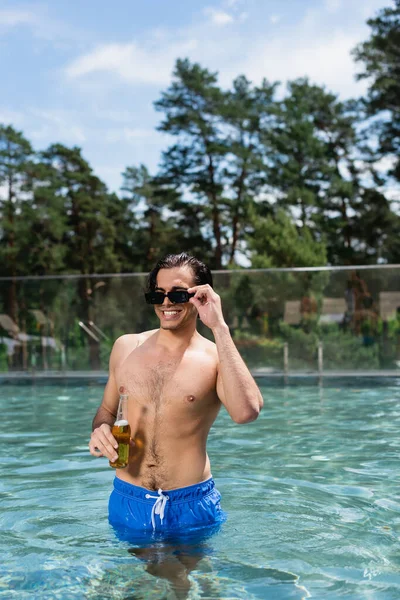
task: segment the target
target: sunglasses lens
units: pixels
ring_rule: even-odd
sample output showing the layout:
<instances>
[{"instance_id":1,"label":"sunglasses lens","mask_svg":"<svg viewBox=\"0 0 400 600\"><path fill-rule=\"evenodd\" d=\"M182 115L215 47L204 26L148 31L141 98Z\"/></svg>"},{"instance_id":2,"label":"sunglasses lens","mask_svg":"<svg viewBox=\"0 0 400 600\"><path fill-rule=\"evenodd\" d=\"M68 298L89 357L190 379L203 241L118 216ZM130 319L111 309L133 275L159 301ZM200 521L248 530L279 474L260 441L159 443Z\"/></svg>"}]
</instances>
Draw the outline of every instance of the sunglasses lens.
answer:
<instances>
[{"instance_id":1,"label":"sunglasses lens","mask_svg":"<svg viewBox=\"0 0 400 600\"><path fill-rule=\"evenodd\" d=\"M189 302L189 299L193 297L195 294L193 293L189 293L186 291L181 290L183 291L178 291L170 292L168 295L169 299L174 303L185 303Z\"/></svg>"},{"instance_id":2,"label":"sunglasses lens","mask_svg":"<svg viewBox=\"0 0 400 600\"><path fill-rule=\"evenodd\" d=\"M193 293L189 293L183 290L181 291L173 291L166 294L156 291L152 292L146 292L145 294L146 304L159 305L163 304L166 295L167 295L170 301L177 304L182 303L187 303L192 296L196 295Z\"/></svg>"},{"instance_id":3,"label":"sunglasses lens","mask_svg":"<svg viewBox=\"0 0 400 600\"><path fill-rule=\"evenodd\" d=\"M149 293L145 293L145 298L147 303L150 304L162 304L164 300L164 294L161 292L147 292Z\"/></svg>"},{"instance_id":4,"label":"sunglasses lens","mask_svg":"<svg viewBox=\"0 0 400 600\"><path fill-rule=\"evenodd\" d=\"M183 303L188 302L188 293L184 291L173 291L168 294L168 296L171 302L176 303Z\"/></svg>"}]
</instances>

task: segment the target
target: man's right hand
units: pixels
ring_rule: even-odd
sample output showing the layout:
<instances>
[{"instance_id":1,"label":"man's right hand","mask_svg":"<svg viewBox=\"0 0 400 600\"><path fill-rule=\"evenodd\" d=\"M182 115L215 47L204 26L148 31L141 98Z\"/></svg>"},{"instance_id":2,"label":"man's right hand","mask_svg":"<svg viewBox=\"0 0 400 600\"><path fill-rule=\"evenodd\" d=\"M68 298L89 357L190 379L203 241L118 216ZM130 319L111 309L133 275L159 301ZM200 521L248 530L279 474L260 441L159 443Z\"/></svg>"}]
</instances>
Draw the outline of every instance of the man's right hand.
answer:
<instances>
[{"instance_id":1,"label":"man's right hand","mask_svg":"<svg viewBox=\"0 0 400 600\"><path fill-rule=\"evenodd\" d=\"M118 457L118 453L116 451L118 448L118 444L111 432L111 428L109 424L104 423L97 428L93 430L89 444L89 449L91 454L96 457L105 456L112 462L116 461Z\"/></svg>"}]
</instances>

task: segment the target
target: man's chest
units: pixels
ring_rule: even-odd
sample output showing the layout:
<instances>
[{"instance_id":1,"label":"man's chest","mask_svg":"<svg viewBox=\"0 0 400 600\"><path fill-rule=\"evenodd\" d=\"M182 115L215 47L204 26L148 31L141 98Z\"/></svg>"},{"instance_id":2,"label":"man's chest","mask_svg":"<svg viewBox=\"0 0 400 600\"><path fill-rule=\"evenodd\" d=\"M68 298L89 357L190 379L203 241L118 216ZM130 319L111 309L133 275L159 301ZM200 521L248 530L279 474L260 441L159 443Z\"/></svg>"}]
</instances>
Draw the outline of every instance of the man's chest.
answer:
<instances>
[{"instance_id":1,"label":"man's chest","mask_svg":"<svg viewBox=\"0 0 400 600\"><path fill-rule=\"evenodd\" d=\"M116 371L116 375L118 387L124 387L127 393L139 403L148 406L163 408L173 405L187 405L194 408L209 398L216 398L216 380L217 374L216 365L212 358L207 356L200 356L195 360L184 357L182 359L162 358L149 359L145 354L133 353Z\"/></svg>"}]
</instances>

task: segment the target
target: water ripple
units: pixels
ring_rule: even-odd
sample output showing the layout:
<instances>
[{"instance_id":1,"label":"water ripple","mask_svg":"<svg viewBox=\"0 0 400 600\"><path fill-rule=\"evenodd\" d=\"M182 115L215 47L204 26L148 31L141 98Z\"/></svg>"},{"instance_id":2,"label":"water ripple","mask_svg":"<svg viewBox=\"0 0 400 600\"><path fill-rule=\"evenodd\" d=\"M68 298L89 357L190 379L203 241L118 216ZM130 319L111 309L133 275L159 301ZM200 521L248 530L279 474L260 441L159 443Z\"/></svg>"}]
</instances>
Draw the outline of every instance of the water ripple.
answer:
<instances>
[{"instance_id":1,"label":"water ripple","mask_svg":"<svg viewBox=\"0 0 400 600\"><path fill-rule=\"evenodd\" d=\"M193 598L300 599L311 597L333 600L343 597L359 600L393 600L400 597L399 552L400 506L398 464L400 417L400 379L398 385L356 389L339 383L325 389L309 386L263 388L265 407L258 421L239 427L222 411L210 435L209 453L228 519L220 533L209 540L193 570L183 579ZM134 556L127 544L117 539L107 520L107 503L113 475L105 460L90 458L87 449L90 421L100 399L103 388L94 386L35 386L28 394L26 386L2 386L2 409L4 430L0 437L0 495L2 506L0 517L0 543L3 551L0 569L0 598L23 600L130 598L153 599L171 598L171 582L160 575L159 557L163 555L170 577L182 567L168 547L160 547L144 556ZM90 407L82 420L82 406ZM15 438L19 441L17 456Z\"/></svg>"}]
</instances>

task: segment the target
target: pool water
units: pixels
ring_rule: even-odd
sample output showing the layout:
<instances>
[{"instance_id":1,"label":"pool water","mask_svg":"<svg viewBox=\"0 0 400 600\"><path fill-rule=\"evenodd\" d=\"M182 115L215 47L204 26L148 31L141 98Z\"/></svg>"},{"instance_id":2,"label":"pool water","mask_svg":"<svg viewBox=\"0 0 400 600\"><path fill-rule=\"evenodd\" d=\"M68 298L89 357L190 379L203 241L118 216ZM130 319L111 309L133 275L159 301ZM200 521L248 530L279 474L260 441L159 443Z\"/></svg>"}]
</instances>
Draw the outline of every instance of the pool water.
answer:
<instances>
[{"instance_id":1,"label":"pool water","mask_svg":"<svg viewBox=\"0 0 400 600\"><path fill-rule=\"evenodd\" d=\"M229 518L220 531L201 541L188 540L179 544L158 541L142 546L118 537L107 521L107 504L114 474L106 459L91 458L87 448L91 420L102 397L103 383L0 385L2 424L0 454L0 533L1 539L0 598L37 599L171 599L179 598L273 600L313 598L326 599L383 600L400 598L400 503L399 470L400 432L400 380L379 381L367 387L365 381L332 381L321 386L304 383L283 387L271 381L258 380L266 403L258 421L245 425L234 424L223 409L210 434L208 449L217 486L223 497L223 506Z\"/></svg>"}]
</instances>

